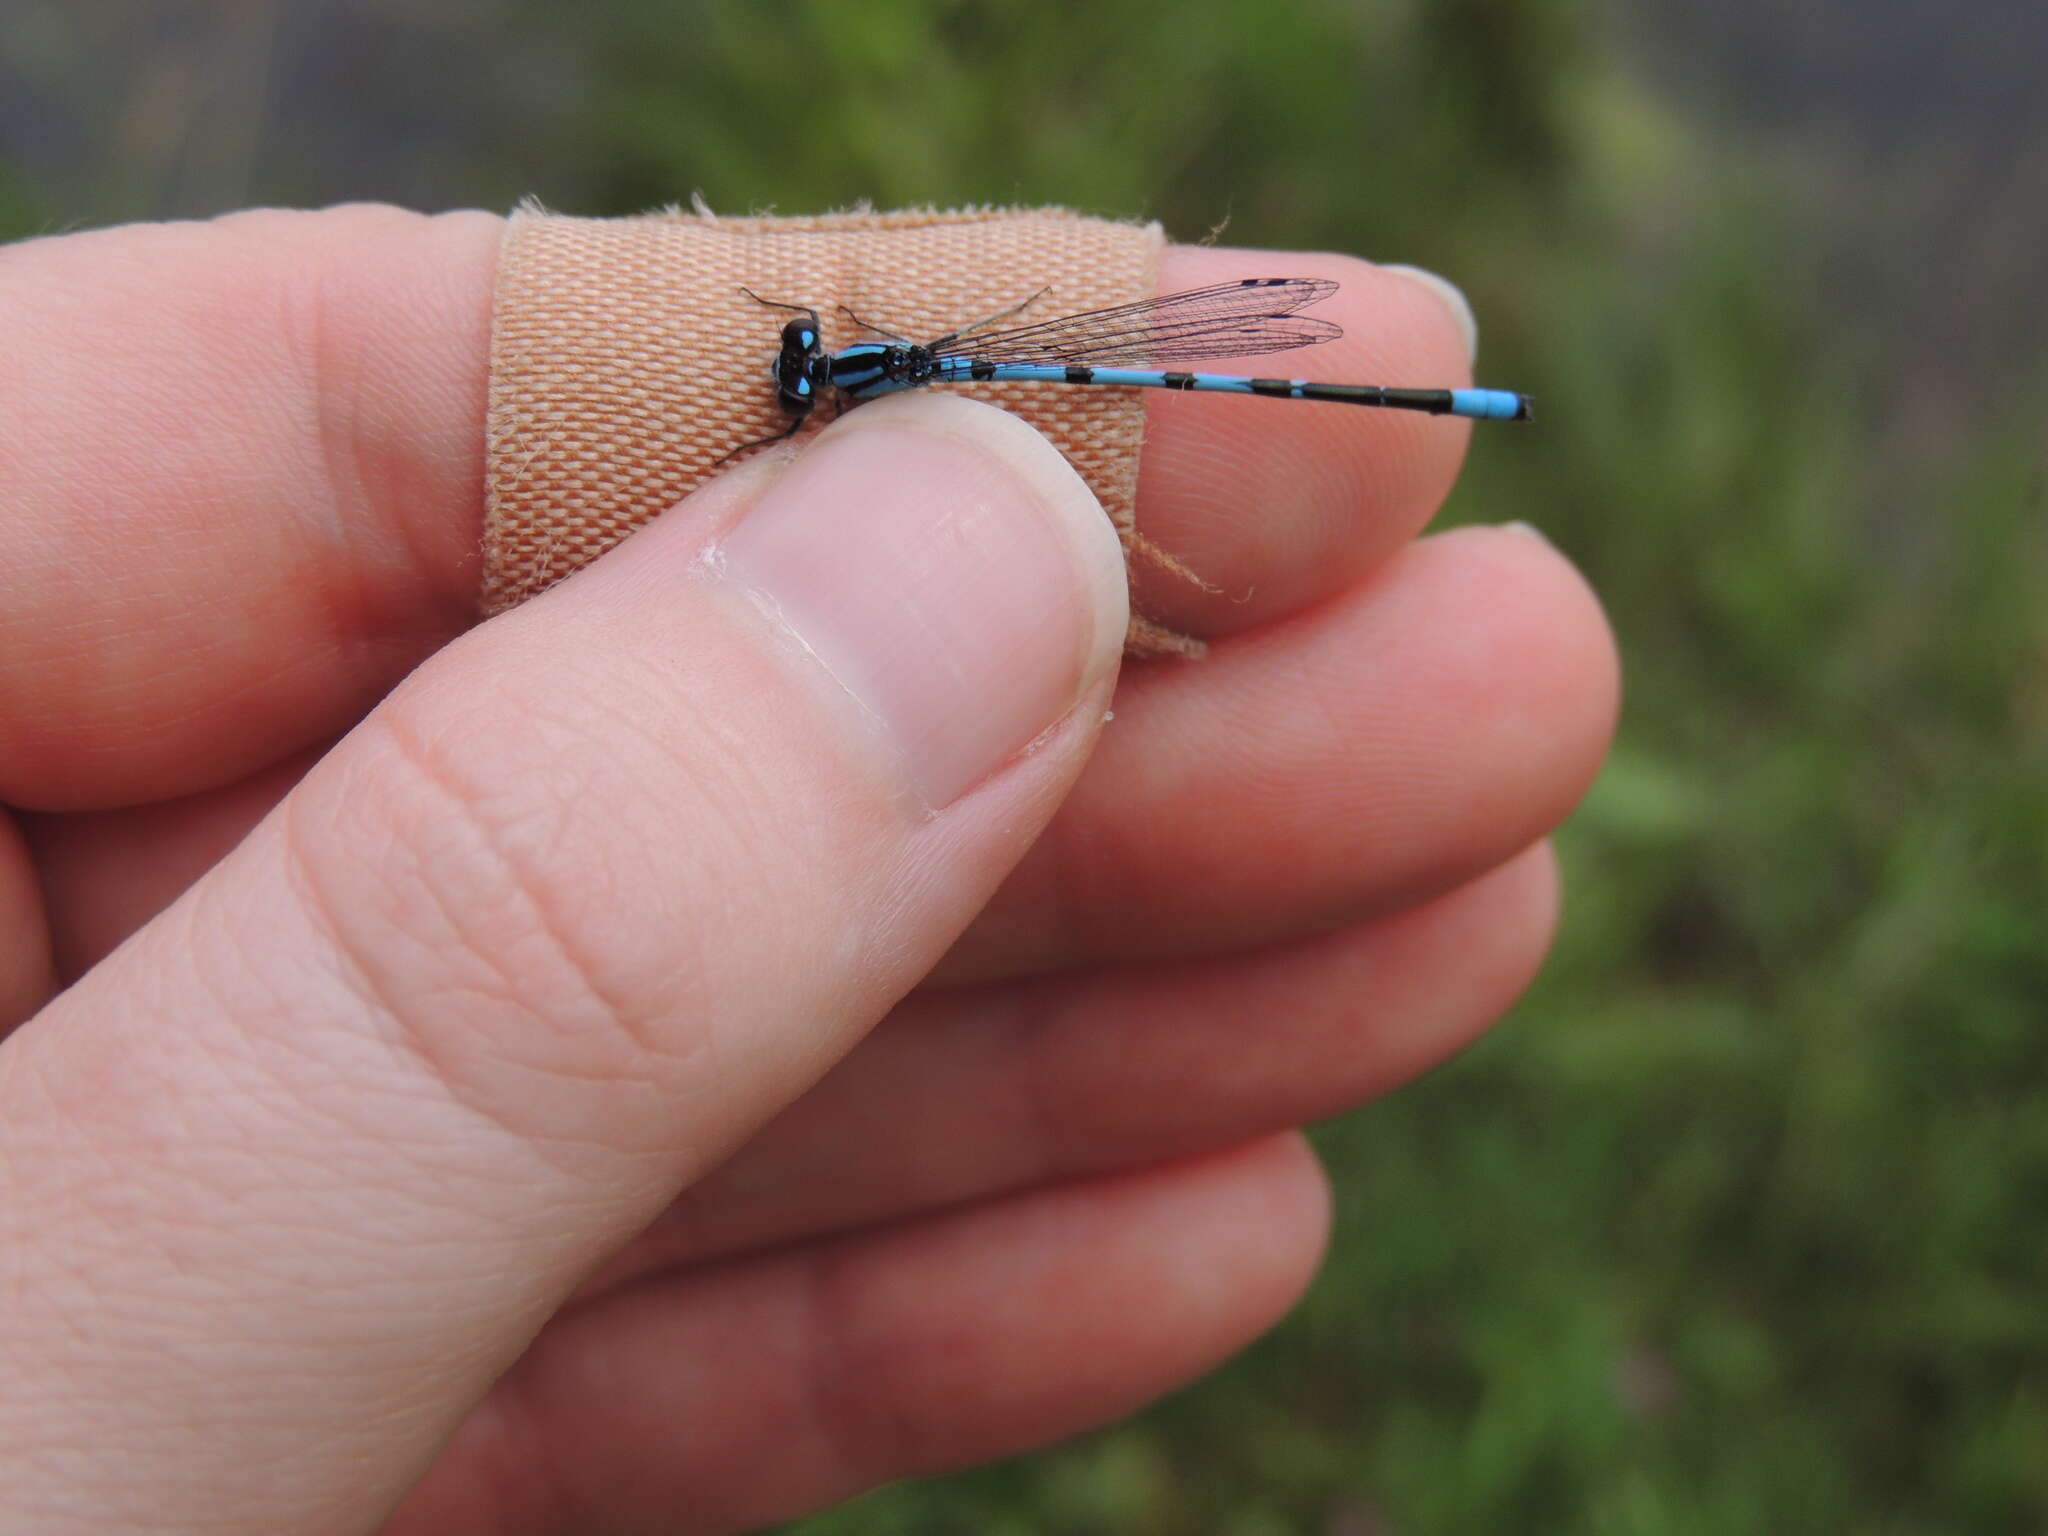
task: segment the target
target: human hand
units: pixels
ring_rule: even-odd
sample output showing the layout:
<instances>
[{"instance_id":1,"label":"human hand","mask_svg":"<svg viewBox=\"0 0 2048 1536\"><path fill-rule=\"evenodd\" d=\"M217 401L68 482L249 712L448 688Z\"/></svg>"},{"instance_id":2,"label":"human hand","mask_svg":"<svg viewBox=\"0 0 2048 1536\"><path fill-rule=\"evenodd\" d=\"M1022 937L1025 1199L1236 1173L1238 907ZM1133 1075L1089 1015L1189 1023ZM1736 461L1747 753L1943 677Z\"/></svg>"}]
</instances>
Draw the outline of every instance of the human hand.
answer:
<instances>
[{"instance_id":1,"label":"human hand","mask_svg":"<svg viewBox=\"0 0 2048 1536\"><path fill-rule=\"evenodd\" d=\"M888 1478L1004 1455L1122 1413L1216 1362L1284 1312L1313 1270L1327 1219L1319 1171L1291 1128L1366 1100L1455 1050L1508 1005L1547 947L1556 892L1542 837L1583 791L1611 728L1616 669L1597 606L1558 555L1525 533L1474 529L1411 543L1454 478L1465 427L1395 414L1181 395L1149 400L1139 526L1222 589L1141 586L1148 613L1217 641L1211 660L1130 668L1103 728L1124 608L1115 540L1057 456L1009 417L941 394L860 406L800 456L745 463L559 589L471 632L496 219L358 208L67 236L0 252L0 801L0 1023L0 1159L0 1505L11 1531L489 1532L730 1531L801 1513ZM1345 259L1174 249L1161 291L1274 272L1338 276L1347 339L1315 354L1325 377L1451 384L1467 364L1455 315L1422 283Z\"/></svg>"}]
</instances>

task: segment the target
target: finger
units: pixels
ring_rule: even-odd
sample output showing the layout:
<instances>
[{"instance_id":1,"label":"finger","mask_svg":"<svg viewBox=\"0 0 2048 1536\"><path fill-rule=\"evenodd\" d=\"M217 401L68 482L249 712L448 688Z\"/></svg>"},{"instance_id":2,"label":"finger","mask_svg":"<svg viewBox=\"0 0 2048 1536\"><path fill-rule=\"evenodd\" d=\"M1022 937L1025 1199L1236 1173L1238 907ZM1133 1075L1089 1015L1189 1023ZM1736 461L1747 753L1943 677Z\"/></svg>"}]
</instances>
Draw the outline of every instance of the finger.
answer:
<instances>
[{"instance_id":1,"label":"finger","mask_svg":"<svg viewBox=\"0 0 2048 1536\"><path fill-rule=\"evenodd\" d=\"M718 483L554 593L469 635L424 665L203 881L0 1047L0 1251L8 1254L9 1306L0 1316L0 1507L48 1509L48 1528L197 1527L228 1506L252 1529L363 1529L583 1276L822 1073L925 971L1039 828L1077 771L1106 699L1125 624L1120 552L1093 499L1057 454L1013 417L958 399L923 398L854 413L795 458L781 454Z\"/></svg>"},{"instance_id":2,"label":"finger","mask_svg":"<svg viewBox=\"0 0 2048 1536\"><path fill-rule=\"evenodd\" d=\"M123 805L214 789L347 728L419 660L471 622L477 580L491 292L501 221L475 212L426 218L387 208L349 207L310 213L263 211L202 224L134 226L0 248L0 421L0 569L10 573L0 619L0 800L45 809ZM1455 471L1463 428L1400 413L1211 397L1152 398L1139 513L1146 533L1222 590L1209 596L1174 578L1144 587L1155 615L1185 628L1219 632L1257 622L1350 583L1425 519ZM1172 249L1165 280L1177 286L1283 266L1338 275L1346 287L1324 307L1347 326L1346 340L1314 351L1312 373L1379 373L1381 382L1444 382L1463 365L1456 325L1425 286L1345 258Z\"/></svg>"},{"instance_id":3,"label":"finger","mask_svg":"<svg viewBox=\"0 0 2048 1536\"><path fill-rule=\"evenodd\" d=\"M1255 628L1340 593L1365 578L1423 527L1441 504L1457 475L1469 434L1467 423L1403 411L1156 390L1148 401L1137 514L1139 532L1208 585L1199 585L1142 559L1134 562L1134 600L1138 611L1181 632L1214 636ZM1171 246L1162 260L1162 293L1249 277L1302 276L1335 279L1339 291L1312 312L1343 327L1342 339L1215 370L1412 387L1460 387L1469 381L1471 358L1459 317L1440 289L1405 272L1338 255Z\"/></svg>"},{"instance_id":4,"label":"finger","mask_svg":"<svg viewBox=\"0 0 2048 1536\"><path fill-rule=\"evenodd\" d=\"M171 903L231 850L280 801L317 760L324 747L297 753L223 787L179 798L102 811L23 816L22 832L33 855L50 913L50 946L59 976L68 985Z\"/></svg>"},{"instance_id":5,"label":"finger","mask_svg":"<svg viewBox=\"0 0 2048 1536\"><path fill-rule=\"evenodd\" d=\"M0 514L0 720L0 800L41 808L135 803L214 787L347 727L422 657L474 621L492 284L501 220L475 212L427 218L387 208L351 207L314 214L262 211L201 224L139 225L0 248Z\"/></svg>"},{"instance_id":6,"label":"finger","mask_svg":"<svg viewBox=\"0 0 2048 1536\"><path fill-rule=\"evenodd\" d=\"M1470 529L1419 544L1370 588L1268 633L1232 638L1201 665L1142 668L1124 676L1101 748L1051 827L940 970L954 981L1258 945L1333 928L1456 888L1545 834L1567 813L1592 777L1613 726L1619 677L1612 641L1596 602L1567 563L1540 541L1515 533ZM229 811L253 823L265 802L237 791L199 799L197 832L185 836L179 810L31 820L66 974L76 974L147 915L148 903L195 877L235 833ZM156 874L130 883L127 860Z\"/></svg>"},{"instance_id":7,"label":"finger","mask_svg":"<svg viewBox=\"0 0 2048 1536\"><path fill-rule=\"evenodd\" d=\"M1547 950L1556 904L1554 863L1542 846L1435 903L1338 933L1246 955L1151 969L1052 978L1032 984L928 993L905 1002L888 1024L733 1159L690 1190L591 1285L606 1288L654 1269L992 1195L1039 1180L1167 1159L1327 1116L1383 1093L1461 1046L1512 1004ZM1261 1019L1256 1053L1246 1051L1245 1019Z\"/></svg>"},{"instance_id":8,"label":"finger","mask_svg":"<svg viewBox=\"0 0 2048 1536\"><path fill-rule=\"evenodd\" d=\"M1186 1165L1076 1184L630 1290L570 1314L542 1337L391 1523L384 1536L562 1536L579 1531L711 1533L751 1529L831 1504L881 1482L1020 1452L1126 1413L1232 1354L1277 1320L1304 1289L1327 1235L1328 1193L1311 1153L1287 1136Z\"/></svg>"},{"instance_id":9,"label":"finger","mask_svg":"<svg viewBox=\"0 0 2048 1536\"><path fill-rule=\"evenodd\" d=\"M688 1191L586 1287L586 1295L636 1282L652 1271L980 1201L1048 1182L1167 1162L1339 1114L1395 1088L1461 1049L1508 1009L1537 972L1555 929L1556 865L1546 844L1432 905L1328 935L1229 958L916 995L814 1088L723 1166Z\"/></svg>"},{"instance_id":10,"label":"finger","mask_svg":"<svg viewBox=\"0 0 2048 1536\"><path fill-rule=\"evenodd\" d=\"M1077 791L938 972L941 980L962 981L1257 945L1325 930L1429 899L1496 866L1558 825L1590 785L1613 729L1619 689L1617 655L1595 597L1554 548L1520 531L1467 529L1426 540L1403 552L1370 587L1272 629L1225 640L1202 665L1138 668L1119 687L1113 719Z\"/></svg>"},{"instance_id":11,"label":"finger","mask_svg":"<svg viewBox=\"0 0 2048 1536\"><path fill-rule=\"evenodd\" d=\"M13 819L0 810L0 1039L47 1001L56 983L49 928L42 895L27 845Z\"/></svg>"}]
</instances>

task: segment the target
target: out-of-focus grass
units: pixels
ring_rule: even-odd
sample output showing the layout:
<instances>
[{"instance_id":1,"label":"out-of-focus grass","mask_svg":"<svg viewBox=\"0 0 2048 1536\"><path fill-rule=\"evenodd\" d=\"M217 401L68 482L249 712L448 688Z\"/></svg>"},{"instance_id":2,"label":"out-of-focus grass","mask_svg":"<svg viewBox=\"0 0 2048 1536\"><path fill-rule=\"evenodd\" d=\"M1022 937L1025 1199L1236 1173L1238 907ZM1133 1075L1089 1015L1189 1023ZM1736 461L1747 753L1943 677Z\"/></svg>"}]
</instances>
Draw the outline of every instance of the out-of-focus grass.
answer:
<instances>
[{"instance_id":1,"label":"out-of-focus grass","mask_svg":"<svg viewBox=\"0 0 2048 1536\"><path fill-rule=\"evenodd\" d=\"M1240 1363L1132 1424L990 1470L887 1490L802 1526L804 1532L1497 1533L2008 1532L2048 1524L2048 948L2048 752L2042 422L2048 369L2002 391L1981 430L1915 456L1886 441L1899 404L1882 374L1895 316L1832 317L1818 304L1827 246L1752 159L1709 140L1608 56L1574 0L1099 6L899 0L538 5L498 13L477 54L555 47L583 73L529 125L530 188L560 206L618 212L703 194L715 208L1040 201L1163 218L1179 237L1349 250L1436 267L1464 283L1484 322L1484 378L1539 396L1535 427L1479 431L1450 519L1534 521L1586 568L1613 613L1629 673L1628 706L1612 765L1561 840L1570 892L1555 962L1508 1025L1447 1070L1318 1133L1339 1189L1340 1225L1328 1268L1299 1314ZM65 214L0 177L0 225Z\"/></svg>"},{"instance_id":2,"label":"out-of-focus grass","mask_svg":"<svg viewBox=\"0 0 2048 1536\"><path fill-rule=\"evenodd\" d=\"M1332 1261L1300 1314L1246 1360L1148 1416L1067 1449L978 1474L889 1490L803 1527L808 1532L2010 1531L2048 1520L2048 1057L2044 1044L2044 648L2041 390L1934 463L1881 455L1883 336L1820 318L1821 243L1739 158L1720 153L1596 52L1570 4L1407 7L1185 5L1143 32L1126 9L906 5L811 8L763 48L743 7L715 7L696 43L632 36L609 166L622 207L702 187L714 205L1050 199L1160 216L1186 237L1229 215L1231 241L1343 248L1440 267L1467 285L1485 324L1485 376L1540 396L1534 429L1479 434L1453 519L1529 518L1563 544L1600 586L1624 643L1630 700L1613 764L1562 840L1571 893L1555 963L1505 1029L1435 1078L1322 1131L1342 1214Z\"/></svg>"}]
</instances>

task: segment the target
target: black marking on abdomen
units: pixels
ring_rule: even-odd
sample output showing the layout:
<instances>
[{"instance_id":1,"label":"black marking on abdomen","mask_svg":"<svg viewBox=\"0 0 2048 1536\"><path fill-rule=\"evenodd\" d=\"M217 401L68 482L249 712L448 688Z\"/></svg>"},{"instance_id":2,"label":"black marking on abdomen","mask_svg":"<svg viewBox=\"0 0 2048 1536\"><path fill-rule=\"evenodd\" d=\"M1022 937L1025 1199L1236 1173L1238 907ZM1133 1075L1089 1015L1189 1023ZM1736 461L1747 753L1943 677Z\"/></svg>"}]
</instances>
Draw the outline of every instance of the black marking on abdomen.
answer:
<instances>
[{"instance_id":1,"label":"black marking on abdomen","mask_svg":"<svg viewBox=\"0 0 2048 1536\"><path fill-rule=\"evenodd\" d=\"M1070 365L1065 368L1065 381L1072 384L1087 384L1093 382L1094 376L1094 371L1091 367L1076 365Z\"/></svg>"},{"instance_id":2,"label":"black marking on abdomen","mask_svg":"<svg viewBox=\"0 0 2048 1536\"><path fill-rule=\"evenodd\" d=\"M1195 375L1187 372L1167 372L1162 375L1162 386L1173 389L1190 390L1195 387Z\"/></svg>"},{"instance_id":3,"label":"black marking on abdomen","mask_svg":"<svg viewBox=\"0 0 2048 1536\"><path fill-rule=\"evenodd\" d=\"M969 370L970 378L977 381L987 381L995 376L995 365L986 359L976 358L970 361Z\"/></svg>"},{"instance_id":4,"label":"black marking on abdomen","mask_svg":"<svg viewBox=\"0 0 2048 1536\"><path fill-rule=\"evenodd\" d=\"M1272 397L1293 398L1295 391L1295 382L1290 380L1254 378L1250 382L1250 390L1255 395Z\"/></svg>"}]
</instances>

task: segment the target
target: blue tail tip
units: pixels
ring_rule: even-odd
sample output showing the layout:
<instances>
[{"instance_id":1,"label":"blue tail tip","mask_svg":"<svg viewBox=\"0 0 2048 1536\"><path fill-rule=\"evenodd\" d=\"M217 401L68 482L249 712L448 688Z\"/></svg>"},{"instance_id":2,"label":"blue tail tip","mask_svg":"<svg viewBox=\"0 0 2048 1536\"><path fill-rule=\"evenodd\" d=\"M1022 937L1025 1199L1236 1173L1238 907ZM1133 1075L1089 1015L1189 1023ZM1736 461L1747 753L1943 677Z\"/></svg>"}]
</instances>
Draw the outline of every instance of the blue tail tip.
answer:
<instances>
[{"instance_id":1,"label":"blue tail tip","mask_svg":"<svg viewBox=\"0 0 2048 1536\"><path fill-rule=\"evenodd\" d=\"M1528 397L1511 391L1473 388L1452 391L1452 414L1475 419L1524 421L1532 419L1531 403Z\"/></svg>"}]
</instances>

